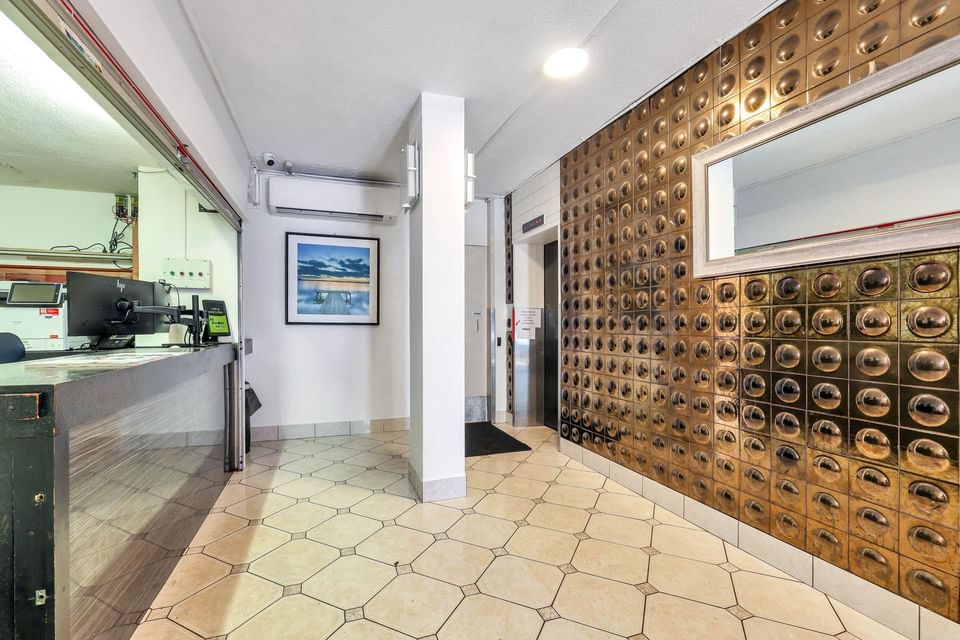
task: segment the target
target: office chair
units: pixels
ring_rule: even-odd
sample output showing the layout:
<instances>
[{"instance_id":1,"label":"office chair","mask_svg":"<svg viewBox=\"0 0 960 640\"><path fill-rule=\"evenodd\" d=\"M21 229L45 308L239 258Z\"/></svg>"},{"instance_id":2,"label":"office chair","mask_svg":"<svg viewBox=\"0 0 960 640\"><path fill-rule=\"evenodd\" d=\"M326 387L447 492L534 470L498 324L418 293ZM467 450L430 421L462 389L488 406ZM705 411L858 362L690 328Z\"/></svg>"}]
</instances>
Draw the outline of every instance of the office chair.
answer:
<instances>
[{"instance_id":1,"label":"office chair","mask_svg":"<svg viewBox=\"0 0 960 640\"><path fill-rule=\"evenodd\" d=\"M23 343L17 335L10 333L6 333L0 332L0 364L18 362L24 360L25 356L25 348Z\"/></svg>"}]
</instances>

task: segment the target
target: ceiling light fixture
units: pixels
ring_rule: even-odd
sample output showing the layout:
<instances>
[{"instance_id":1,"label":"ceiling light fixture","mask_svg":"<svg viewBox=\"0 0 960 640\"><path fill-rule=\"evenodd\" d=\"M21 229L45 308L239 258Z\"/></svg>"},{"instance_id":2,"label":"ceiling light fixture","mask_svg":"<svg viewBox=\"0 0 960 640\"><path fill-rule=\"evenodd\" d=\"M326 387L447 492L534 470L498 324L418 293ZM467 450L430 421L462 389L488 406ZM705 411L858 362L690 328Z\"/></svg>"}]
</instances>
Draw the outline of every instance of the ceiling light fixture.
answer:
<instances>
[{"instance_id":1,"label":"ceiling light fixture","mask_svg":"<svg viewBox=\"0 0 960 640\"><path fill-rule=\"evenodd\" d=\"M585 50L578 48L566 48L555 51L547 58L543 65L543 72L549 77L556 79L563 79L575 76L582 72L586 68L588 61L588 55Z\"/></svg>"}]
</instances>

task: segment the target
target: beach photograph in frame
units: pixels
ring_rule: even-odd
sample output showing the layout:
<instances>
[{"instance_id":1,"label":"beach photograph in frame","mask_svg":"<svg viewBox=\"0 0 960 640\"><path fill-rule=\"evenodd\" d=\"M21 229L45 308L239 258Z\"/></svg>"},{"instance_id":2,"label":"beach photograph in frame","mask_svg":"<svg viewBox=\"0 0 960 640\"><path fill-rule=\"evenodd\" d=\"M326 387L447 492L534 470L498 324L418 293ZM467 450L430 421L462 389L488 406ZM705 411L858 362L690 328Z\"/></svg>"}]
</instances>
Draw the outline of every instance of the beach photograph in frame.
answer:
<instances>
[{"instance_id":1,"label":"beach photograph in frame","mask_svg":"<svg viewBox=\"0 0 960 640\"><path fill-rule=\"evenodd\" d=\"M315 234L286 233L286 324L379 325L379 239Z\"/></svg>"}]
</instances>

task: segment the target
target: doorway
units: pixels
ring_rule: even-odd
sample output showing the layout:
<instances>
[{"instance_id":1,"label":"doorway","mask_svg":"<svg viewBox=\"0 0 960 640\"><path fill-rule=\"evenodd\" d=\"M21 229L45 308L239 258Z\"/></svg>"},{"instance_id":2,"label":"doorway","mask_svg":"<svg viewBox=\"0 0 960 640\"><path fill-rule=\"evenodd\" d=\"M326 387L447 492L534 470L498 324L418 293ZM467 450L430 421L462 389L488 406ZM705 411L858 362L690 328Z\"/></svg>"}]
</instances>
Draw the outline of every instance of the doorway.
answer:
<instances>
[{"instance_id":1,"label":"doorway","mask_svg":"<svg viewBox=\"0 0 960 640\"><path fill-rule=\"evenodd\" d=\"M559 305L558 242L554 241L544 245L543 261L544 267L543 287L544 317L544 424L554 429L558 428L559 345L558 341Z\"/></svg>"}]
</instances>

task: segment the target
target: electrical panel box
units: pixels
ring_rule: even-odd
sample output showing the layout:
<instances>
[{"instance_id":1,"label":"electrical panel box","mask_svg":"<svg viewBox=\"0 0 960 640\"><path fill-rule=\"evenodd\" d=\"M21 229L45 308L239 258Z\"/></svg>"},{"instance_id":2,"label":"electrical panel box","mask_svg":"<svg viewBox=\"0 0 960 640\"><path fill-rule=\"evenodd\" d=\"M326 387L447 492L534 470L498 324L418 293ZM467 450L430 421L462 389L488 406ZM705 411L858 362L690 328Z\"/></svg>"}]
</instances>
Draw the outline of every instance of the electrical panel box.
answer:
<instances>
[{"instance_id":1,"label":"electrical panel box","mask_svg":"<svg viewBox=\"0 0 960 640\"><path fill-rule=\"evenodd\" d=\"M165 258L162 264L162 270L158 278L181 289L212 289L212 283L211 264L210 260Z\"/></svg>"}]
</instances>

